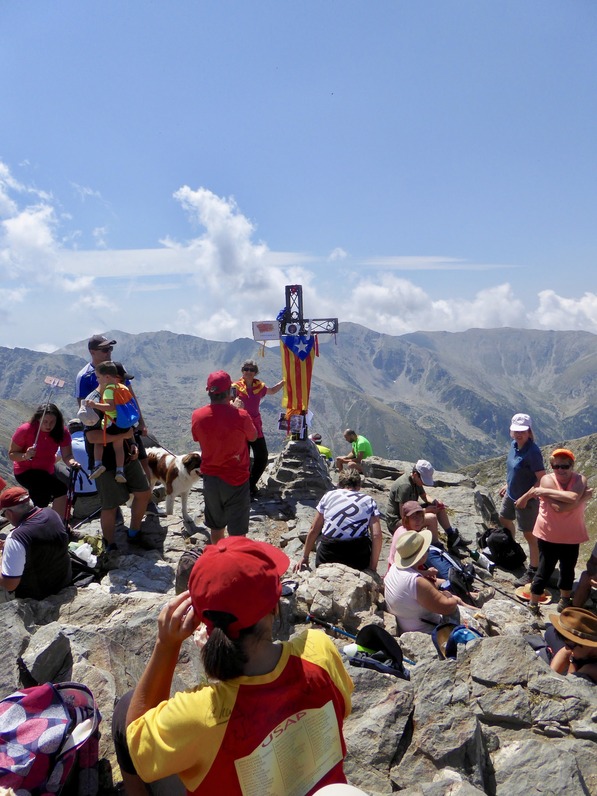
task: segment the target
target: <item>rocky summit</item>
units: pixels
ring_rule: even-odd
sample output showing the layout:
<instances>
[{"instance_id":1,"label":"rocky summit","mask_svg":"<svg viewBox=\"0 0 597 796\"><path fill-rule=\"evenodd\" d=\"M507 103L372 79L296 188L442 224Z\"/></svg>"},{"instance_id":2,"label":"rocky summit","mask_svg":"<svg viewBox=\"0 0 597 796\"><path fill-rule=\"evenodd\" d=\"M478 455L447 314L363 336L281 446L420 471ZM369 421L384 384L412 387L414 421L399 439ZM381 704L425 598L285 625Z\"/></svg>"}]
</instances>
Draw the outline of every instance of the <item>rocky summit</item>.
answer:
<instances>
[{"instance_id":1,"label":"rocky summit","mask_svg":"<svg viewBox=\"0 0 597 796\"><path fill-rule=\"evenodd\" d=\"M540 659L524 637L539 634L551 613L546 607L538 620L515 598L512 582L518 574L497 570L492 578L484 569L476 569L480 585L495 585L495 595L477 609L461 608L461 618L484 635L454 660L440 659L429 635L408 632L399 638L411 680L346 664L355 684L352 713L344 727L348 751L345 768L349 781L373 796L399 791L407 796L461 794L580 796L597 793L597 689L582 679L557 675ZM100 794L118 793L120 778L109 730L115 702L136 683L153 645L158 612L176 589L178 564L185 552L208 544L209 534L204 526L201 481L188 499L193 522L181 520L178 499L171 517L145 519L142 532L156 549L145 551L128 547L124 528L117 535L119 552L103 562L104 576L85 587L71 587L46 601L8 600L0 605L3 665L0 669L0 697L37 682L74 680L85 683L93 690L102 714ZM383 522L385 540L378 572L358 572L341 565L324 565L313 571L287 574L288 594L282 597L277 636L284 639L306 627L309 614L353 634L368 623L380 625L396 636L396 621L384 608L383 587L390 537ZM261 482L259 500L252 503L250 536L284 547L293 563L298 560L320 496L336 481L311 442L289 441L271 464ZM497 517L491 493L470 476L436 471L436 485L427 492L449 506L450 520L473 547L477 533L494 524ZM372 458L366 461L364 490L375 498L383 514L391 481L413 464ZM176 690L194 686L202 675L199 650L191 638L183 646L173 686ZM101 535L97 519L79 527L93 543ZM350 640L339 634L335 642L341 651Z\"/></svg>"}]
</instances>

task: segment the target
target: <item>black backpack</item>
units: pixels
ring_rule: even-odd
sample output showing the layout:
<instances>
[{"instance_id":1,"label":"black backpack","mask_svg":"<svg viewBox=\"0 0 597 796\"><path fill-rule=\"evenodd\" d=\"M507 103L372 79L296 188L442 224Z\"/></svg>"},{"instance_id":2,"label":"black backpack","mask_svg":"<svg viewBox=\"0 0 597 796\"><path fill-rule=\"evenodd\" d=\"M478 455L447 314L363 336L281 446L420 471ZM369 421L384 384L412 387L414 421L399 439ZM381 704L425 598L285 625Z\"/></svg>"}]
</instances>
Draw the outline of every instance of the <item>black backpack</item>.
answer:
<instances>
[{"instance_id":1,"label":"black backpack","mask_svg":"<svg viewBox=\"0 0 597 796\"><path fill-rule=\"evenodd\" d=\"M376 625L366 625L358 631L355 641L358 646L365 649L348 658L350 664L357 667L373 669L380 672L393 675L401 679L410 680L410 672L404 667L402 650L396 638L383 628Z\"/></svg>"},{"instance_id":2,"label":"black backpack","mask_svg":"<svg viewBox=\"0 0 597 796\"><path fill-rule=\"evenodd\" d=\"M497 528L489 529L482 534L478 536L478 545L480 549L489 548L491 559L499 566L507 570L514 571L523 565L527 557L523 549L519 543L515 541L507 529L500 527Z\"/></svg>"}]
</instances>

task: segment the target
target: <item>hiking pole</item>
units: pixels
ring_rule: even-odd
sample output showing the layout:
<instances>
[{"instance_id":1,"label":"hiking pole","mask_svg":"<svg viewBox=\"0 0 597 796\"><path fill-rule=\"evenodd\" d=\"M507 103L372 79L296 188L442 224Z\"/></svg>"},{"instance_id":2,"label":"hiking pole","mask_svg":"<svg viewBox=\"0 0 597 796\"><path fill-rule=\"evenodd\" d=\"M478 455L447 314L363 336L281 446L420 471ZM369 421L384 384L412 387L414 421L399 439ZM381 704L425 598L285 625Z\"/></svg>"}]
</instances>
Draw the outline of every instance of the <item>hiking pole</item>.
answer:
<instances>
[{"instance_id":1,"label":"hiking pole","mask_svg":"<svg viewBox=\"0 0 597 796\"><path fill-rule=\"evenodd\" d=\"M74 501L74 497L76 476L76 470L72 466L69 470L69 476L67 488L65 509L63 519L64 525L67 530L69 529L69 522Z\"/></svg>"},{"instance_id":2,"label":"hiking pole","mask_svg":"<svg viewBox=\"0 0 597 796\"><path fill-rule=\"evenodd\" d=\"M336 633L344 636L352 640L356 640L356 636L350 633L345 630L334 625L319 618L318 618L311 614L307 614L307 621L312 623L317 624L330 630Z\"/></svg>"},{"instance_id":3,"label":"hiking pole","mask_svg":"<svg viewBox=\"0 0 597 796\"><path fill-rule=\"evenodd\" d=\"M73 526L72 530L77 530L79 527L92 519L102 511L102 508L100 507L86 517L74 526Z\"/></svg>"},{"instance_id":4,"label":"hiking pole","mask_svg":"<svg viewBox=\"0 0 597 796\"><path fill-rule=\"evenodd\" d=\"M62 388L66 382L58 377L46 376L44 380L45 384L49 385L45 401L42 415L39 421L39 425L32 448L37 448L36 447L41 430L42 424L49 405L52 393L56 387Z\"/></svg>"},{"instance_id":5,"label":"hiking pole","mask_svg":"<svg viewBox=\"0 0 597 796\"><path fill-rule=\"evenodd\" d=\"M498 587L492 582L490 585L496 591L515 603L515 604L520 606L524 604L519 601L503 590ZM475 573L474 572L473 578L478 581L486 587L488 583Z\"/></svg>"}]
</instances>

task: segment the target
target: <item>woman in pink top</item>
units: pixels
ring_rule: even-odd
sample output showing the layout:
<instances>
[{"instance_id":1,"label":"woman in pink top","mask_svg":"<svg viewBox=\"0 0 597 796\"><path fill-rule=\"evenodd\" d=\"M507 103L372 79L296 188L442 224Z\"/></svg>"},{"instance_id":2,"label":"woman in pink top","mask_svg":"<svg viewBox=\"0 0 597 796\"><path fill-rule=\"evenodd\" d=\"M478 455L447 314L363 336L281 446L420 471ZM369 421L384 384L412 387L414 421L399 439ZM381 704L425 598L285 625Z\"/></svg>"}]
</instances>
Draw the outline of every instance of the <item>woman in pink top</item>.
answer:
<instances>
[{"instance_id":1,"label":"woman in pink top","mask_svg":"<svg viewBox=\"0 0 597 796\"><path fill-rule=\"evenodd\" d=\"M257 430L257 438L253 441L248 443L253 455L253 460L250 475L250 491L253 499L258 495L257 484L267 465L268 459L268 451L265 439L263 434L262 421L260 413L260 402L268 394L273 395L280 391L284 384L284 379L272 387L267 387L257 376L259 369L255 360L246 360L241 367L242 378L232 384L236 391L235 405L239 408L244 408L249 414Z\"/></svg>"},{"instance_id":2,"label":"woman in pink top","mask_svg":"<svg viewBox=\"0 0 597 796\"><path fill-rule=\"evenodd\" d=\"M558 584L561 599L558 604L558 612L571 605L571 592L574 580L574 571L578 557L580 544L588 540L584 516L587 501L592 497L592 490L587 488L587 478L574 471L575 457L571 450L560 448L553 451L550 457L550 463L553 472L543 475L539 485L530 489L522 498L527 500L537 496L540 501L539 513L533 531L539 545L539 566L532 582L530 608L533 613L538 614L540 598L558 562L560 566L560 576Z\"/></svg>"},{"instance_id":3,"label":"woman in pink top","mask_svg":"<svg viewBox=\"0 0 597 796\"><path fill-rule=\"evenodd\" d=\"M20 485L27 489L34 504L39 507L46 507L52 501L52 507L60 516L65 517L67 485L55 475L56 453L60 447L62 460L67 466L78 469L79 465L73 457L71 437L64 424L63 415L55 404L50 403L38 407L30 421L19 426L13 435L9 449L9 459L14 462L14 477Z\"/></svg>"}]
</instances>

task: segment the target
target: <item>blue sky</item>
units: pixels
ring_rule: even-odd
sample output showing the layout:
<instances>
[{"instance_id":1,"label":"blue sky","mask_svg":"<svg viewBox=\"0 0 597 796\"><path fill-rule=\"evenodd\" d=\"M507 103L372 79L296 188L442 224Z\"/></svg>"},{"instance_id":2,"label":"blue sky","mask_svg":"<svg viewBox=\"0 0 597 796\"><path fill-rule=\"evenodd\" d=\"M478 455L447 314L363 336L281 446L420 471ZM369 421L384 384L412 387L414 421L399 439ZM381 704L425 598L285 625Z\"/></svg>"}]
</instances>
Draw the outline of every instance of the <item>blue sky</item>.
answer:
<instances>
[{"instance_id":1,"label":"blue sky","mask_svg":"<svg viewBox=\"0 0 597 796\"><path fill-rule=\"evenodd\" d=\"M596 260L597 256L597 5L592 0L363 2L347 0L172 2L4 2L0 6L0 344L49 350L111 328L134 332L166 329L224 341L251 334L251 320L274 318L284 302L284 284L301 283L309 317L335 316L395 335L420 329L456 331L479 326L597 330Z\"/></svg>"}]
</instances>

